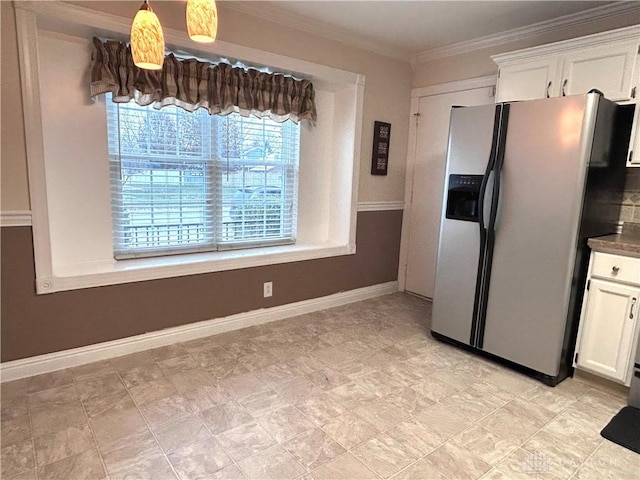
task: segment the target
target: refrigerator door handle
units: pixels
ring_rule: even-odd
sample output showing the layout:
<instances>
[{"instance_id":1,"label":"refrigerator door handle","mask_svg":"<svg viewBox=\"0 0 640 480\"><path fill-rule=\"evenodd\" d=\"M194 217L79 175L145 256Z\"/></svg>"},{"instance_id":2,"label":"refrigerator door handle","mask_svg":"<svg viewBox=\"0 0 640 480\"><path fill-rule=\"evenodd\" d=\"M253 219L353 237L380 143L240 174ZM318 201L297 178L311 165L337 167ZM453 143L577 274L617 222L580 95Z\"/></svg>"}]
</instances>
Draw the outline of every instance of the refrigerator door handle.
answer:
<instances>
[{"instance_id":1,"label":"refrigerator door handle","mask_svg":"<svg viewBox=\"0 0 640 480\"><path fill-rule=\"evenodd\" d=\"M483 200L481 205L482 215L479 217L482 219L481 226L485 231L489 229L489 222L491 218L491 211L492 201L494 194L495 185L496 179L496 174L495 170L492 170L487 174L486 189L492 193L489 195L484 195Z\"/></svg>"},{"instance_id":2,"label":"refrigerator door handle","mask_svg":"<svg viewBox=\"0 0 640 480\"><path fill-rule=\"evenodd\" d=\"M485 324L486 320L487 302L489 292L495 239L495 229L497 218L503 167L504 163L507 129L510 108L510 104L505 103L500 110L500 115L497 121L494 136L494 147L492 147L494 165L493 170L494 175L493 180L489 220L485 237L485 245L483 255L484 269L477 294L479 307L475 321L475 345L479 350L483 348Z\"/></svg>"},{"instance_id":3,"label":"refrigerator door handle","mask_svg":"<svg viewBox=\"0 0 640 480\"><path fill-rule=\"evenodd\" d=\"M478 217L481 236L483 236L486 231L485 220L485 202L487 199L486 193L490 177L494 174L494 170L496 163L496 154L499 137L499 127L503 104L497 104L495 109L494 122L494 129L491 149L488 162L481 184L479 195L479 207ZM492 195L490 195L487 200L491 201ZM493 187L489 190L492 191Z\"/></svg>"},{"instance_id":4,"label":"refrigerator door handle","mask_svg":"<svg viewBox=\"0 0 640 480\"><path fill-rule=\"evenodd\" d=\"M472 321L469 344L472 346L476 346L478 342L478 326L481 321L481 312L485 310L484 303L485 298L482 293L485 289L487 261L487 241L488 231L486 226L486 222L491 216L490 211L493 200L493 192L495 184L495 174L496 156L499 139L499 127L502 114L503 104L497 104L495 108L493 136L490 153L486 169L481 184L479 195L479 199L478 218L480 238L480 247L477 271L477 278ZM485 203L489 201L488 218L485 214ZM492 181L491 187L488 189L490 178ZM491 194L487 195L488 190Z\"/></svg>"},{"instance_id":5,"label":"refrigerator door handle","mask_svg":"<svg viewBox=\"0 0 640 480\"><path fill-rule=\"evenodd\" d=\"M499 130L499 138L496 146L495 163L495 167L494 169L495 175L493 187L493 200L491 206L489 221L488 226L488 230L493 233L496 225L499 207L501 183L502 181L502 172L504 164L506 141L506 134L510 109L510 104L505 104L503 107L498 130Z\"/></svg>"}]
</instances>

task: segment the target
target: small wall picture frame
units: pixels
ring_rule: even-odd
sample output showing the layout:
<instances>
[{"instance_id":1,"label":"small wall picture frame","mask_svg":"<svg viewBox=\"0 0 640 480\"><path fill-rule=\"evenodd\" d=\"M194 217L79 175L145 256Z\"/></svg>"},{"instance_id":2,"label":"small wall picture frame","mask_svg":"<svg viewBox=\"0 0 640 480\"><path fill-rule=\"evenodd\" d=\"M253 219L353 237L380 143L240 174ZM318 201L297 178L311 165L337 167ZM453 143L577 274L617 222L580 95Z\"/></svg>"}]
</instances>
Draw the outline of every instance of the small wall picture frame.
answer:
<instances>
[{"instance_id":1,"label":"small wall picture frame","mask_svg":"<svg viewBox=\"0 0 640 480\"><path fill-rule=\"evenodd\" d=\"M388 169L388 163L390 140L391 123L376 121L374 123L374 131L372 155L371 175L387 175Z\"/></svg>"}]
</instances>

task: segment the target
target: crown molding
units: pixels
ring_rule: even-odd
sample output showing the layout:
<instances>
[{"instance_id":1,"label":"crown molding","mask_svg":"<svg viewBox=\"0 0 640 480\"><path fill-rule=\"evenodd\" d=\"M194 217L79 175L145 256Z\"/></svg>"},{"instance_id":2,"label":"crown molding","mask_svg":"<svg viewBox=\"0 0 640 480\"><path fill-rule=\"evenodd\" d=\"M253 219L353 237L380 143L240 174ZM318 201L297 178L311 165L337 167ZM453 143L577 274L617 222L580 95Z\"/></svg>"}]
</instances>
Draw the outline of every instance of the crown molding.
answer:
<instances>
[{"instance_id":1,"label":"crown molding","mask_svg":"<svg viewBox=\"0 0 640 480\"><path fill-rule=\"evenodd\" d=\"M629 41L635 43L640 39L640 24L609 31L606 31L585 36L552 43L550 44L536 46L523 49L512 52L508 52L492 55L491 59L500 66L510 63L525 60L543 55L564 54L573 50L591 47L605 46L614 42Z\"/></svg>"},{"instance_id":2,"label":"crown molding","mask_svg":"<svg viewBox=\"0 0 640 480\"><path fill-rule=\"evenodd\" d=\"M410 61L412 56L409 51L399 48L392 47L384 42L378 42L370 38L356 34L347 30L301 15L289 12L281 8L272 6L265 2L256 3L252 2L234 1L236 2L220 2L219 8L232 10L257 17L287 27L293 28L356 47L399 60Z\"/></svg>"},{"instance_id":3,"label":"crown molding","mask_svg":"<svg viewBox=\"0 0 640 480\"><path fill-rule=\"evenodd\" d=\"M640 15L640 2L632 2L619 2L595 8L518 28L457 43L424 51L414 56L411 60L413 66L439 59L504 44L514 41L556 31L618 15L629 15L633 14Z\"/></svg>"}]
</instances>

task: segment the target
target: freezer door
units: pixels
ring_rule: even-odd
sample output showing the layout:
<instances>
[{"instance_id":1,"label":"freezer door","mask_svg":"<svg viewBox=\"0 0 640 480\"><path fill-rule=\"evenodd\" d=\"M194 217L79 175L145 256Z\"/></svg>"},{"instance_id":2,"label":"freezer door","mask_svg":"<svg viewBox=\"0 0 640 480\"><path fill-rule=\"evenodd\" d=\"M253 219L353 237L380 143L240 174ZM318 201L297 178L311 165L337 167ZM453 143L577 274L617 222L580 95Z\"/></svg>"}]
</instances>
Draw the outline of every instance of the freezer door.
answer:
<instances>
[{"instance_id":1,"label":"freezer door","mask_svg":"<svg viewBox=\"0 0 640 480\"><path fill-rule=\"evenodd\" d=\"M495 232L495 242L484 330L481 349L550 376L558 375L563 345L576 253L576 249L591 142L588 125L593 125L598 101L595 95L569 97L511 104Z\"/></svg>"},{"instance_id":2,"label":"freezer door","mask_svg":"<svg viewBox=\"0 0 640 480\"><path fill-rule=\"evenodd\" d=\"M491 151L495 110L495 104L477 107L457 108L452 109L451 118L441 225L432 316L432 331L466 344L470 343L480 251L480 224L475 222L446 218L447 198L449 179L451 174L470 175L484 175Z\"/></svg>"},{"instance_id":3,"label":"freezer door","mask_svg":"<svg viewBox=\"0 0 640 480\"><path fill-rule=\"evenodd\" d=\"M473 319L477 272L480 247L480 235L477 223L446 219L441 226L439 253L432 313L432 331L466 344L470 344L471 331Z\"/></svg>"}]
</instances>

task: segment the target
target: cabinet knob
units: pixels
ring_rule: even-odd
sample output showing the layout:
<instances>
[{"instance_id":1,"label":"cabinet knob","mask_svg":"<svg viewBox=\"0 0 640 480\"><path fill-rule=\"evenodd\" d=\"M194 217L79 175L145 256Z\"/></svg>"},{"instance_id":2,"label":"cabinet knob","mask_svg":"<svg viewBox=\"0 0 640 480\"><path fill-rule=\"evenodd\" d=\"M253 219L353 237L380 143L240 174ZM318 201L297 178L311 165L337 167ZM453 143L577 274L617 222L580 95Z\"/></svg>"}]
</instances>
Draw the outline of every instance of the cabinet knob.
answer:
<instances>
[{"instance_id":1,"label":"cabinet knob","mask_svg":"<svg viewBox=\"0 0 640 480\"><path fill-rule=\"evenodd\" d=\"M562 96L566 96L566 88L568 83L568 79L566 79L563 81L562 88Z\"/></svg>"},{"instance_id":2,"label":"cabinet knob","mask_svg":"<svg viewBox=\"0 0 640 480\"><path fill-rule=\"evenodd\" d=\"M613 266L612 269L612 274L614 275L618 274L618 273L620 269L618 266Z\"/></svg>"}]
</instances>

